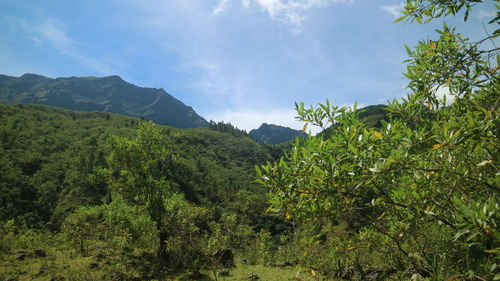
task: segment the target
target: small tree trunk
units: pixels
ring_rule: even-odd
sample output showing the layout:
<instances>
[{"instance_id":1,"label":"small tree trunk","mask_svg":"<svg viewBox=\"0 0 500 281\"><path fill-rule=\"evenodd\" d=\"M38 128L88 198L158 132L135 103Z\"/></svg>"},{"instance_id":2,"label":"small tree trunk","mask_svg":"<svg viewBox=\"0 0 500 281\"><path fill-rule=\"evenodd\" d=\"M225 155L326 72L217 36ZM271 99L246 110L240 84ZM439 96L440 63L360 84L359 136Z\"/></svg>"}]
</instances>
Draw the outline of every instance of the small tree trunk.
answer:
<instances>
[{"instance_id":1,"label":"small tree trunk","mask_svg":"<svg viewBox=\"0 0 500 281\"><path fill-rule=\"evenodd\" d=\"M164 260L167 260L167 255L166 251L167 245L166 241L168 237L168 233L162 229L161 225L157 224L158 235L159 241L159 246L157 254L157 256Z\"/></svg>"}]
</instances>

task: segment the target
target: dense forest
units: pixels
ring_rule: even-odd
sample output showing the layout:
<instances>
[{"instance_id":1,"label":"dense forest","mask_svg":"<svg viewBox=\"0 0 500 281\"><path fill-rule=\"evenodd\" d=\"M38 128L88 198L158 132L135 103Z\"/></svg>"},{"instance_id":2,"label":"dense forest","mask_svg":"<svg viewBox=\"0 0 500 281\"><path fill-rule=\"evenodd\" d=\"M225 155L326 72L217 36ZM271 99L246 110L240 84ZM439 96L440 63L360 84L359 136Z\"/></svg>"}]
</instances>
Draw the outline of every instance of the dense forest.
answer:
<instances>
[{"instance_id":1,"label":"dense forest","mask_svg":"<svg viewBox=\"0 0 500 281\"><path fill-rule=\"evenodd\" d=\"M80 112L43 105L20 104L0 105L0 280L377 280L500 280L500 221L498 197L500 189L498 140L500 132L498 113L500 104L499 51L494 45L500 29L480 41L471 42L445 24L437 33L438 39L421 41L415 48L408 48L407 73L409 94L403 98L364 108L335 106L328 101L311 107L296 102L297 119L304 122L304 132L310 126L319 126L321 133L278 145L258 144L245 132L228 123L211 121L206 128L181 129L107 112ZM466 17L479 1L442 1L408 0L398 21L424 23L445 15ZM500 25L499 5L490 25ZM447 95L438 94L445 87Z\"/></svg>"},{"instance_id":2,"label":"dense forest","mask_svg":"<svg viewBox=\"0 0 500 281\"><path fill-rule=\"evenodd\" d=\"M2 250L12 254L17 247L28 249L53 247L59 243L56 239L78 242L77 250L86 255L92 251L88 249L97 245L119 248L111 240L124 238L122 246L137 247L141 242L145 249L151 250L158 241L155 237L154 222L140 211L149 204L136 204L136 198L114 194L112 189L114 173L109 173L112 166L111 139L118 138L137 142L141 133L158 133L157 145L169 150L162 155L159 150L149 151L156 165L160 165L162 157L168 154L168 160L159 178L168 177L168 184L171 188L165 195L173 202L170 219L179 226L168 231L191 231L186 235L197 235L206 240L196 247L225 248L243 251L260 235L267 239L278 233L284 233L292 226L280 217L264 211L268 208L266 190L255 182L254 166L272 160L271 155L277 148L266 147L256 143L245 134L230 133L241 131L228 124L224 126L183 130L170 127L158 127L139 119L104 112L78 112L39 105L19 104L15 105L0 105L1 156L0 177L0 210L2 225ZM184 268L189 252L185 252L186 248L170 249L176 253L169 260L177 270ZM107 237L97 237L103 233L89 233L100 227L115 225L117 219L123 224L117 229L108 229ZM9 270L9 265L3 264L2 279L17 273ZM182 245L177 241L168 245L188 248L195 246L188 244ZM98 275L95 279L115 279L107 275ZM149 178L157 167L151 167L146 170ZM183 238L171 233L169 239ZM113 236L119 231L124 236L120 238ZM53 242L48 246L40 241ZM197 253L203 259L205 253ZM151 140L151 135L143 137ZM130 167L130 172L138 173ZM181 260L177 255L184 255ZM119 168L124 169L123 162Z\"/></svg>"}]
</instances>

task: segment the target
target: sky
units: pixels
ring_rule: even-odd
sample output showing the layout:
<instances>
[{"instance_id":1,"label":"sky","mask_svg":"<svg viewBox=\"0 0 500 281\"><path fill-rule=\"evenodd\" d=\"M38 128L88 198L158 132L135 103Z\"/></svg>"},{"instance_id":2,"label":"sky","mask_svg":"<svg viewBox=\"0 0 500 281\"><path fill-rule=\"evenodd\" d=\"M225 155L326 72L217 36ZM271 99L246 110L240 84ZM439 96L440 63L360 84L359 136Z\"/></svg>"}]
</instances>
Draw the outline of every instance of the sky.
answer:
<instances>
[{"instance_id":1,"label":"sky","mask_svg":"<svg viewBox=\"0 0 500 281\"><path fill-rule=\"evenodd\" d=\"M248 131L265 122L300 129L304 126L295 120L294 104L299 101L311 106L328 100L339 105L350 105L356 102L361 105L380 104L407 94L407 81L404 77L406 53L404 46L415 46L419 40L438 38L434 29L442 27L442 19L425 25L392 23L400 14L402 2L398 0L94 0L77 1L57 0L0 0L0 74L19 76L25 73L35 73L50 77L91 76L120 75L124 80L142 87L162 88L208 120L231 122L235 126ZM475 8L465 24L461 17L443 19L450 25L456 26L462 34L473 39L484 38L485 28L491 32L487 22L495 14L494 0Z\"/></svg>"}]
</instances>

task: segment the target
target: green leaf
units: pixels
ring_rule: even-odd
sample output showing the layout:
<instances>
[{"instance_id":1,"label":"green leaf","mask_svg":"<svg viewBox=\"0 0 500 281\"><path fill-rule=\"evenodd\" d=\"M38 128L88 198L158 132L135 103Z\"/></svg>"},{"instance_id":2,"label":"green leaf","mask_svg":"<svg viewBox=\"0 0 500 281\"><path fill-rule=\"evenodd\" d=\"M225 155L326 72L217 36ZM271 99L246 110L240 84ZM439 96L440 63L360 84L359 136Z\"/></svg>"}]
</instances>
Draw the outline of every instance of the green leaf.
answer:
<instances>
[{"instance_id":1,"label":"green leaf","mask_svg":"<svg viewBox=\"0 0 500 281\"><path fill-rule=\"evenodd\" d=\"M255 166L255 169L258 176L260 179L262 177L262 173L260 168L258 167L260 166Z\"/></svg>"},{"instance_id":2,"label":"green leaf","mask_svg":"<svg viewBox=\"0 0 500 281\"><path fill-rule=\"evenodd\" d=\"M306 132L306 131L308 127L308 123L306 122L303 127L302 131L305 132Z\"/></svg>"},{"instance_id":3,"label":"green leaf","mask_svg":"<svg viewBox=\"0 0 500 281\"><path fill-rule=\"evenodd\" d=\"M409 16L405 14L405 15L402 16L398 18L393 22L396 23L397 23L407 18Z\"/></svg>"},{"instance_id":4,"label":"green leaf","mask_svg":"<svg viewBox=\"0 0 500 281\"><path fill-rule=\"evenodd\" d=\"M487 160L483 161L480 163L476 165L479 167L480 167L493 162L492 160Z\"/></svg>"},{"instance_id":5,"label":"green leaf","mask_svg":"<svg viewBox=\"0 0 500 281\"><path fill-rule=\"evenodd\" d=\"M406 45L404 46L408 56L412 56L412 50Z\"/></svg>"}]
</instances>

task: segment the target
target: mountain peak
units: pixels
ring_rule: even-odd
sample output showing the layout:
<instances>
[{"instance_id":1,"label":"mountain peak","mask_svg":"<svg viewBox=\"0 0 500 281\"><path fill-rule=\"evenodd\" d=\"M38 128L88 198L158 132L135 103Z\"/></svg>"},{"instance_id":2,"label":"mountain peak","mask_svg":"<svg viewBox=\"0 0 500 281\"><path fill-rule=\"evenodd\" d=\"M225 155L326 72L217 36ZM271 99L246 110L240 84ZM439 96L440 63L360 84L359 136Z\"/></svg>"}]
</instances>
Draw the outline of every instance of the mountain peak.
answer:
<instances>
[{"instance_id":1,"label":"mountain peak","mask_svg":"<svg viewBox=\"0 0 500 281\"><path fill-rule=\"evenodd\" d=\"M112 76L107 76L100 78L103 79L112 80L121 81L125 81L118 75L110 75Z\"/></svg>"},{"instance_id":2,"label":"mountain peak","mask_svg":"<svg viewBox=\"0 0 500 281\"><path fill-rule=\"evenodd\" d=\"M255 141L266 144L277 144L285 142L292 140L296 137L305 136L305 134L301 131L282 126L271 124L266 123L262 123L258 129L250 130L249 134Z\"/></svg>"},{"instance_id":3,"label":"mountain peak","mask_svg":"<svg viewBox=\"0 0 500 281\"><path fill-rule=\"evenodd\" d=\"M29 73L26 73L24 74L19 78L32 80L35 79L46 79L47 77L41 75Z\"/></svg>"}]
</instances>

